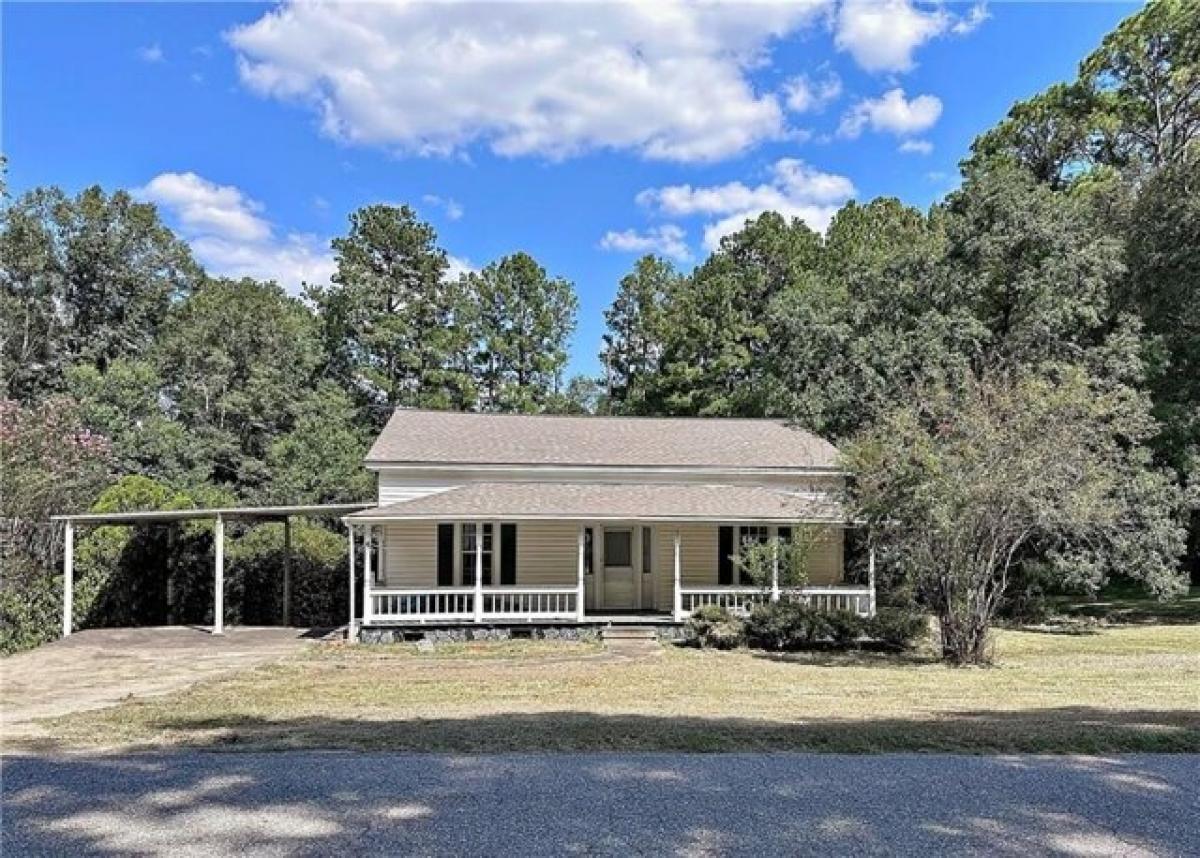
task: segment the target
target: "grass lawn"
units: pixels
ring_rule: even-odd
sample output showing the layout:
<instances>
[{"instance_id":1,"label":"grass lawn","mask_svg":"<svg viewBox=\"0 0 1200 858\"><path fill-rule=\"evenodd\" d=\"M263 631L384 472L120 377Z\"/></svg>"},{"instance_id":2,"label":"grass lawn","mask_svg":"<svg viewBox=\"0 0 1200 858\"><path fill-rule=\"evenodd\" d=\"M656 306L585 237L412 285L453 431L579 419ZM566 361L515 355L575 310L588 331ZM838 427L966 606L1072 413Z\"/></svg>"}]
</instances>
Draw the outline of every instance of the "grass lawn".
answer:
<instances>
[{"instance_id":1,"label":"grass lawn","mask_svg":"<svg viewBox=\"0 0 1200 858\"><path fill-rule=\"evenodd\" d=\"M1160 601L1148 597L1144 589L1137 582L1119 581L1106 586L1095 598L1083 598L1076 596L1052 596L1048 601L1051 612L1067 620L1097 621L1110 624L1143 623L1151 624L1200 623L1200 587L1192 586L1186 595L1169 601Z\"/></svg>"},{"instance_id":2,"label":"grass lawn","mask_svg":"<svg viewBox=\"0 0 1200 858\"><path fill-rule=\"evenodd\" d=\"M643 658L625 659L597 645L523 642L467 645L421 654L413 647L320 645L284 661L176 693L46 722L55 747L347 748L478 752L573 750L742 750L1039 752L1200 751L1200 625L1134 625L1063 634L1004 630L997 635L997 665L986 669L951 669L925 655L811 654L777 657L751 651L718 652L666 647Z\"/></svg>"}]
</instances>

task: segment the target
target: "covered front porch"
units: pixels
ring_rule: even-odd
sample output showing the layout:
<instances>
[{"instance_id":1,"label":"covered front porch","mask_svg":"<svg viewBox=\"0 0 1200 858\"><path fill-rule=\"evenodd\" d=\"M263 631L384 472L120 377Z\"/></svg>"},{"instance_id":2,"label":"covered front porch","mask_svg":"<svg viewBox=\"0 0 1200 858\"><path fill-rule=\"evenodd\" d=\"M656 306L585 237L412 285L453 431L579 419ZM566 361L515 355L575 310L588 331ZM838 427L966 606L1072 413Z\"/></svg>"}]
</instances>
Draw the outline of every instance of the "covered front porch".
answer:
<instances>
[{"instance_id":1,"label":"covered front porch","mask_svg":"<svg viewBox=\"0 0 1200 858\"><path fill-rule=\"evenodd\" d=\"M475 485L356 513L346 518L351 546L351 594L357 594L357 575L361 572L363 609L352 608L352 637L358 627L456 625L680 623L701 607L715 605L740 614L765 601L798 601L822 609L874 614L874 559L869 558L865 584L845 581L844 535L847 525L836 507L819 498L737 486L637 486L534 484ZM742 580L732 558L742 544L788 538L801 526L819 533L805 586L788 587L775 567L770 582Z\"/></svg>"}]
</instances>

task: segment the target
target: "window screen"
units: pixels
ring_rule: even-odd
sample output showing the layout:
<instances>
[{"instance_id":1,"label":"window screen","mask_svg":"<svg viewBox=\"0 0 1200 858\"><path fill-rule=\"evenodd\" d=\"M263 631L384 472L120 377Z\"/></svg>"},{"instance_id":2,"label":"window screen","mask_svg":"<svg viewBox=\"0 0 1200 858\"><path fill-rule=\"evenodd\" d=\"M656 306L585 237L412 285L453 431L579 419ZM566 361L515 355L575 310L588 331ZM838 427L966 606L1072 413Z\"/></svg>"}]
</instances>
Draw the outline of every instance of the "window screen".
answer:
<instances>
[{"instance_id":1,"label":"window screen","mask_svg":"<svg viewBox=\"0 0 1200 858\"><path fill-rule=\"evenodd\" d=\"M604 530L604 562L606 567L627 567L632 566L632 530Z\"/></svg>"}]
</instances>

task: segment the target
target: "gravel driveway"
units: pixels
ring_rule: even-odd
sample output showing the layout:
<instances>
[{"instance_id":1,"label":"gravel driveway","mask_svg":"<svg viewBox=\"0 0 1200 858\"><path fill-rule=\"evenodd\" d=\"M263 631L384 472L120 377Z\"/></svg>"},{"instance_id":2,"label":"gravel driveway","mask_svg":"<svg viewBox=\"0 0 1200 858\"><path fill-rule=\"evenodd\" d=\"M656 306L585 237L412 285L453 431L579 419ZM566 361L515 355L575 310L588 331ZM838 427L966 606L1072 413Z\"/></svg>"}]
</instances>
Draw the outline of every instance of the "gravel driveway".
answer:
<instances>
[{"instance_id":1,"label":"gravel driveway","mask_svg":"<svg viewBox=\"0 0 1200 858\"><path fill-rule=\"evenodd\" d=\"M1200 854L1200 758L1193 756L1060 757L866 756L772 754L692 755L687 754L470 756L288 752L267 754L189 753L110 757L9 757L4 766L2 850L5 855L89 854L190 855L482 855L645 854L710 855L813 854L920 855L938 854L1139 856Z\"/></svg>"}]
</instances>

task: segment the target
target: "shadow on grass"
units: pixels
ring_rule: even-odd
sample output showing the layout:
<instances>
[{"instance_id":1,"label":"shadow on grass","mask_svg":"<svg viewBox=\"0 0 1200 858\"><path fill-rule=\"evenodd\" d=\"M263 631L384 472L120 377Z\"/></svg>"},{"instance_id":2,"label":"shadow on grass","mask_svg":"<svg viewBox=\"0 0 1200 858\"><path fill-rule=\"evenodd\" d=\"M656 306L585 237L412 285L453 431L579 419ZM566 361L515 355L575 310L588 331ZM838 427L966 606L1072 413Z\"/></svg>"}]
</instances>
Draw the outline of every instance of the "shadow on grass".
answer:
<instances>
[{"instance_id":1,"label":"shadow on grass","mask_svg":"<svg viewBox=\"0 0 1200 858\"><path fill-rule=\"evenodd\" d=\"M6 759L2 840L7 855L87 854L169 856L177 854L318 855L355 854L484 855L665 854L743 855L781 854L1187 854L1200 840L1196 785L1190 761L1176 757L1094 758L615 755L611 754L476 756L302 753L278 754L196 754L18 757ZM551 713L545 723L573 713ZM627 720L601 722L629 728Z\"/></svg>"},{"instance_id":2,"label":"shadow on grass","mask_svg":"<svg viewBox=\"0 0 1200 858\"><path fill-rule=\"evenodd\" d=\"M125 735L155 737L148 740L133 740L126 747L137 750L172 747L233 750L334 749L470 753L576 751L685 751L689 752L790 751L853 753L914 752L1094 754L1140 752L1200 752L1200 712L1193 710L1112 710L1081 706L1009 711L964 711L941 713L929 718L876 718L776 721L746 717L706 717L558 711L433 718L389 718L377 711L350 718L305 716L271 719L249 714L185 717L157 717L151 709L139 714L136 704L121 717L136 730ZM18 747L33 752L63 749L60 742L29 740Z\"/></svg>"},{"instance_id":3,"label":"shadow on grass","mask_svg":"<svg viewBox=\"0 0 1200 858\"><path fill-rule=\"evenodd\" d=\"M1161 601L1148 596L1138 585L1125 582L1108 587L1095 599L1081 599L1077 597L1056 597L1049 600L1049 606L1056 613L1068 619L1100 622L1111 625L1134 624L1181 625L1200 624L1200 587L1191 587L1187 594L1173 600Z\"/></svg>"}]
</instances>

